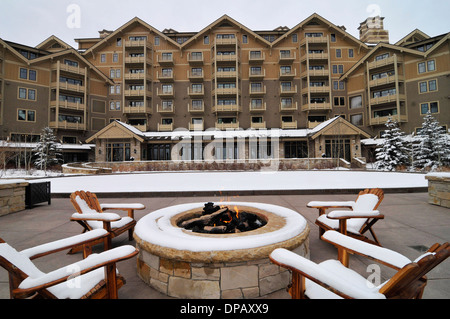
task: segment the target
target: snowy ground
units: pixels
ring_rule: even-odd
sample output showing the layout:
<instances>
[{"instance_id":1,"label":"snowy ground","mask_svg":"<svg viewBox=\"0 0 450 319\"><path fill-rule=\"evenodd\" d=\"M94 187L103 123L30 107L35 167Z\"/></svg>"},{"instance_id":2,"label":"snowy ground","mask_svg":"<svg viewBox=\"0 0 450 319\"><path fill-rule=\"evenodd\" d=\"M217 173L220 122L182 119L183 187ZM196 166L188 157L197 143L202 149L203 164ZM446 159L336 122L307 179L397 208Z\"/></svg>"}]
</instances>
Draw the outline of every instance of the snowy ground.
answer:
<instances>
[{"instance_id":1,"label":"snowy ground","mask_svg":"<svg viewBox=\"0 0 450 319\"><path fill-rule=\"evenodd\" d=\"M370 171L336 171L297 171L257 172L167 172L89 176L52 177L46 179L51 181L52 193L71 193L77 190L87 190L98 193L168 192L217 191L224 191L307 190L340 189L386 188L427 187L429 182L425 179L425 174L378 172Z\"/></svg>"}]
</instances>

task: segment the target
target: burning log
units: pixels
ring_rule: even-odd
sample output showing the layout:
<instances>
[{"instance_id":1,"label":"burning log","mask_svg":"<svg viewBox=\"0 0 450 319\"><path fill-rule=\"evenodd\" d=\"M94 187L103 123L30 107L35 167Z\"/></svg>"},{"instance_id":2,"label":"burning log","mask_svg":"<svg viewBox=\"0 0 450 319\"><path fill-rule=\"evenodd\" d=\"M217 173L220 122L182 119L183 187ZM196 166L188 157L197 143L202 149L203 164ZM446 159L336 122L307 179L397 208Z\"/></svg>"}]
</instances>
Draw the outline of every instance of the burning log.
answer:
<instances>
[{"instance_id":1,"label":"burning log","mask_svg":"<svg viewBox=\"0 0 450 319\"><path fill-rule=\"evenodd\" d=\"M202 216L183 221L179 226L188 230L192 230L193 232L218 234L244 232L249 231L265 226L266 222L264 221L255 214L251 214L246 212L240 212L237 207L234 207L235 210L231 210L227 207L222 208L211 203L207 203L203 209Z\"/></svg>"}]
</instances>

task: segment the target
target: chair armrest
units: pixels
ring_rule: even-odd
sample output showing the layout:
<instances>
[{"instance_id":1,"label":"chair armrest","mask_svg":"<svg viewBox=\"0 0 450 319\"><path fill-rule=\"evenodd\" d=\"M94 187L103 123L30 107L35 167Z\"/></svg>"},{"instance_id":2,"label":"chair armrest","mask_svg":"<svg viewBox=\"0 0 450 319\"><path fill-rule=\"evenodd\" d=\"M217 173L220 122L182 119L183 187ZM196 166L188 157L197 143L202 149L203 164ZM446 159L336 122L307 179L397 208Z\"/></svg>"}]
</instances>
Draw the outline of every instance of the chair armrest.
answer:
<instances>
[{"instance_id":1,"label":"chair armrest","mask_svg":"<svg viewBox=\"0 0 450 319\"><path fill-rule=\"evenodd\" d=\"M299 273L314 282L342 297L347 298L366 298L370 299L375 298L385 298L384 295L372 290L367 290L361 289L352 284L351 280L347 280L347 279L330 272L319 265L303 257L283 248L280 248L275 250L271 253L270 258L274 263Z\"/></svg>"},{"instance_id":2,"label":"chair armrest","mask_svg":"<svg viewBox=\"0 0 450 319\"><path fill-rule=\"evenodd\" d=\"M103 229L99 229L95 230L89 231L88 232L60 240L33 247L19 252L31 259L34 259L54 253L77 246L93 241L107 237L109 235L107 231Z\"/></svg>"},{"instance_id":3,"label":"chair armrest","mask_svg":"<svg viewBox=\"0 0 450 319\"><path fill-rule=\"evenodd\" d=\"M326 231L322 237L323 240L348 251L363 256L381 263L392 268L396 269L400 269L412 262L408 258L394 251L379 246L373 245L357 239L346 236L336 231Z\"/></svg>"},{"instance_id":4,"label":"chair armrest","mask_svg":"<svg viewBox=\"0 0 450 319\"><path fill-rule=\"evenodd\" d=\"M127 211L128 215L128 217L130 217L134 219L134 210L142 210L146 208L145 205L138 203L115 204L113 204L103 203L105 204L100 204L101 209L105 211L108 210L118 210Z\"/></svg>"},{"instance_id":5,"label":"chair armrest","mask_svg":"<svg viewBox=\"0 0 450 319\"><path fill-rule=\"evenodd\" d=\"M109 222L119 221L121 219L120 215L113 213L84 213L82 214L78 213L74 213L70 219L74 221L79 220L83 220L88 221L86 220Z\"/></svg>"},{"instance_id":6,"label":"chair armrest","mask_svg":"<svg viewBox=\"0 0 450 319\"><path fill-rule=\"evenodd\" d=\"M352 208L355 203L354 201L312 201L307 204L307 207L312 208Z\"/></svg>"},{"instance_id":7,"label":"chair armrest","mask_svg":"<svg viewBox=\"0 0 450 319\"><path fill-rule=\"evenodd\" d=\"M28 294L56 285L65 281L70 278L85 274L96 269L124 260L131 258L137 254L138 250L134 247L130 245L123 246L103 252L99 254L91 255L85 259L76 263L61 268L46 274L37 278L33 278L29 277L22 281L17 289L13 290L14 295ZM77 273L73 273L75 269Z\"/></svg>"},{"instance_id":8,"label":"chair armrest","mask_svg":"<svg viewBox=\"0 0 450 319\"><path fill-rule=\"evenodd\" d=\"M361 218L376 218L383 219L384 217L378 210L370 211L343 211L335 210L337 211L332 211L327 214L327 217L331 219L342 219Z\"/></svg>"}]
</instances>

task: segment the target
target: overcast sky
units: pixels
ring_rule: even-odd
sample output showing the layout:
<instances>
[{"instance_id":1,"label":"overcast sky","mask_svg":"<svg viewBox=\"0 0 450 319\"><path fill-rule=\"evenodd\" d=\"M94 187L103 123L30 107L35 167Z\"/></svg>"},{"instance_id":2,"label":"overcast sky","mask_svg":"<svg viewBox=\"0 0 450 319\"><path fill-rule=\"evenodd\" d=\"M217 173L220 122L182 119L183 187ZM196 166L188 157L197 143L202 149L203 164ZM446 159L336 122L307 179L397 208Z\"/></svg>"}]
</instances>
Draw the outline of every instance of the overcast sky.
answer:
<instances>
[{"instance_id":1,"label":"overcast sky","mask_svg":"<svg viewBox=\"0 0 450 319\"><path fill-rule=\"evenodd\" d=\"M98 30L115 30L136 16L161 31L166 28L171 28L181 32L186 31L199 31L223 15L226 14L252 30L272 30L279 26L293 27L315 12L337 25L344 25L350 34L359 37L358 28L360 22L364 21L367 17L379 14L385 18L385 28L390 31L390 42L394 43L410 32L417 28L429 35L434 36L450 32L450 0L323 0L319 1L303 0L161 0L130 0L126 1L120 0L0 0L0 38L32 46L36 46L51 35L55 35L76 48L75 38L98 37Z\"/></svg>"}]
</instances>

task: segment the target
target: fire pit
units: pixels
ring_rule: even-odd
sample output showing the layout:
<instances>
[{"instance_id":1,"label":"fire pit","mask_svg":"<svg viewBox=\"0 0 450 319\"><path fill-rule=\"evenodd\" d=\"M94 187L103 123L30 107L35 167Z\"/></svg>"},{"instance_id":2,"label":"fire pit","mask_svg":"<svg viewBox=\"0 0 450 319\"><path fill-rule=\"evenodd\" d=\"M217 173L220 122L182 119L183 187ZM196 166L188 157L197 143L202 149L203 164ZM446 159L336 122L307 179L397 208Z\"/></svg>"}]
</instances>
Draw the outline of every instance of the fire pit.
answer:
<instances>
[{"instance_id":1,"label":"fire pit","mask_svg":"<svg viewBox=\"0 0 450 319\"><path fill-rule=\"evenodd\" d=\"M140 251L137 270L141 279L154 288L169 296L180 298L225 298L257 298L285 288L290 282L290 273L271 263L268 257L275 248L285 248L309 258L309 228L305 219L295 211L279 206L256 203L221 202L216 205L212 203L199 203L178 205L158 210L142 218L135 227L134 237Z\"/></svg>"}]
</instances>

